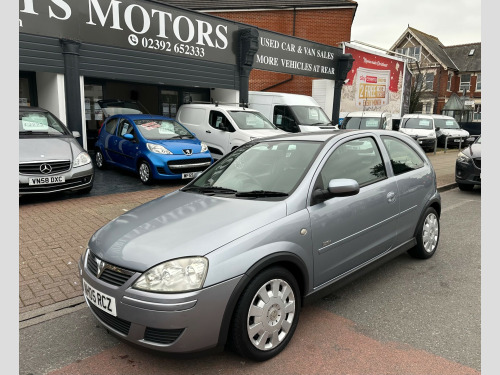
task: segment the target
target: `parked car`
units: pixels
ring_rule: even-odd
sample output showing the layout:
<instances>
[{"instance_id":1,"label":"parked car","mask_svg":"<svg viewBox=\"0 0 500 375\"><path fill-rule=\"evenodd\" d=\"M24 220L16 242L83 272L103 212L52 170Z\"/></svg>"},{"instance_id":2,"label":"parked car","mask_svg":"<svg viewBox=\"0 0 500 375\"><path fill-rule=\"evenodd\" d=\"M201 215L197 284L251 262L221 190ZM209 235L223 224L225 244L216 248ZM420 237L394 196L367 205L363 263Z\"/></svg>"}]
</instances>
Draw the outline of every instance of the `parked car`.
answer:
<instances>
[{"instance_id":1,"label":"parked car","mask_svg":"<svg viewBox=\"0 0 500 375\"><path fill-rule=\"evenodd\" d=\"M304 132L334 129L333 124L324 111L314 98L310 96L289 93L249 91L249 108L255 109L259 111L270 121L279 128L288 132Z\"/></svg>"},{"instance_id":2,"label":"parked car","mask_svg":"<svg viewBox=\"0 0 500 375\"><path fill-rule=\"evenodd\" d=\"M120 114L142 114L147 112L138 102L132 101L126 101L118 99L103 99L97 101L98 105L99 105L103 112L103 119L105 120L109 117L113 115Z\"/></svg>"},{"instance_id":3,"label":"parked car","mask_svg":"<svg viewBox=\"0 0 500 375\"><path fill-rule=\"evenodd\" d=\"M339 128L344 129L366 129L370 130L375 129L379 129L394 130L393 127L392 114L388 112L364 111L360 111L356 112L350 112L346 114Z\"/></svg>"},{"instance_id":4,"label":"parked car","mask_svg":"<svg viewBox=\"0 0 500 375\"><path fill-rule=\"evenodd\" d=\"M431 258L439 243L441 199L436 187L436 176L428 157L411 138L394 131L338 130L280 135L251 141L228 154L183 188L135 208L99 229L91 238L79 262L85 300L99 322L118 337L147 348L173 353L192 352L228 345L242 355L256 361L268 360L281 352L292 339L303 304L312 298L328 292L372 267L404 252L416 258Z\"/></svg>"},{"instance_id":5,"label":"parked car","mask_svg":"<svg viewBox=\"0 0 500 375\"><path fill-rule=\"evenodd\" d=\"M188 130L172 118L154 115L138 114L130 115L115 115L108 118L101 129L95 146L96 150L95 160L97 168L102 169L109 165L137 172L143 184L151 184L154 180L175 179L193 179L197 173L202 171L212 164L213 160L206 145L198 139Z\"/></svg>"},{"instance_id":6,"label":"parked car","mask_svg":"<svg viewBox=\"0 0 500 375\"><path fill-rule=\"evenodd\" d=\"M455 180L461 190L468 191L472 190L476 185L481 186L481 135L469 147L459 152L456 162L455 171Z\"/></svg>"},{"instance_id":7,"label":"parked car","mask_svg":"<svg viewBox=\"0 0 500 375\"><path fill-rule=\"evenodd\" d=\"M80 133L76 131L71 132L57 117L47 110L39 107L19 106L19 195L45 194L66 191L78 191L82 193L89 193L93 187L94 177L94 170L91 158L78 142L76 138L80 137Z\"/></svg>"},{"instance_id":8,"label":"parked car","mask_svg":"<svg viewBox=\"0 0 500 375\"><path fill-rule=\"evenodd\" d=\"M436 131L433 118L429 115L413 114L405 114L401 119L399 128L399 132L406 134L415 139L418 143L425 151L429 152L433 151L437 145Z\"/></svg>"},{"instance_id":9,"label":"parked car","mask_svg":"<svg viewBox=\"0 0 500 375\"><path fill-rule=\"evenodd\" d=\"M228 153L236 148L253 139L287 133L279 129L266 118L263 114L256 110L237 106L210 104L183 104L179 109L176 116L176 120L180 122L200 139L206 143L212 156L217 159Z\"/></svg>"},{"instance_id":10,"label":"parked car","mask_svg":"<svg viewBox=\"0 0 500 375\"><path fill-rule=\"evenodd\" d=\"M457 122L453 117L441 115L431 115L434 120L434 125L436 129L436 134L438 142L438 146L443 147L451 148L460 147L465 147L472 143L474 139L469 139L469 132L461 128Z\"/></svg>"}]
</instances>

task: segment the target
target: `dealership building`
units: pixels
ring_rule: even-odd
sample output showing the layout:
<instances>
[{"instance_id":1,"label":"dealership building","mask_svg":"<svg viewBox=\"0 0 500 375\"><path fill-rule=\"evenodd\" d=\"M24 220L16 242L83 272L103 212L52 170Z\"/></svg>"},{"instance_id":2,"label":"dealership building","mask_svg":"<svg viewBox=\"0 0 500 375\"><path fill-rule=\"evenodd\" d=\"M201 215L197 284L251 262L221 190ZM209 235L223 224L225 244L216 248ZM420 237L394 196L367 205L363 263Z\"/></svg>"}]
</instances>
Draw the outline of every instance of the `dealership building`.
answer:
<instances>
[{"instance_id":1,"label":"dealership building","mask_svg":"<svg viewBox=\"0 0 500 375\"><path fill-rule=\"evenodd\" d=\"M178 107L184 103L217 101L238 104L247 102L251 73L255 72L330 80L335 89L340 89L352 61L348 55L344 55L341 48L201 12L172 5L166 2L134 0L19 0L19 105L39 106L49 110L65 122L72 131L79 131L82 135L80 140L85 149L92 149L104 114L96 101L103 99L116 99L138 101L149 113L175 117ZM341 96L336 94L337 100L333 100L333 119L337 115Z\"/></svg>"}]
</instances>

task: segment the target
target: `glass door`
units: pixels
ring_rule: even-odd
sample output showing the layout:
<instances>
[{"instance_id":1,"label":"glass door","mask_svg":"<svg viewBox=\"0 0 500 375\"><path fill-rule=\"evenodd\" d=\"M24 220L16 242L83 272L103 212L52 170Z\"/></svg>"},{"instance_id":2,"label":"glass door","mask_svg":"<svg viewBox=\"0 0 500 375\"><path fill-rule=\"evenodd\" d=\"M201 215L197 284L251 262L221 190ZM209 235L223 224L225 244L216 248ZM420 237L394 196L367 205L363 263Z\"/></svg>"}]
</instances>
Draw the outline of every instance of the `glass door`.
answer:
<instances>
[{"instance_id":1,"label":"glass door","mask_svg":"<svg viewBox=\"0 0 500 375\"><path fill-rule=\"evenodd\" d=\"M98 135L98 132L103 121L103 112L97 101L103 99L103 84L84 84L85 108L86 127L87 137L87 148L90 152L94 150Z\"/></svg>"}]
</instances>

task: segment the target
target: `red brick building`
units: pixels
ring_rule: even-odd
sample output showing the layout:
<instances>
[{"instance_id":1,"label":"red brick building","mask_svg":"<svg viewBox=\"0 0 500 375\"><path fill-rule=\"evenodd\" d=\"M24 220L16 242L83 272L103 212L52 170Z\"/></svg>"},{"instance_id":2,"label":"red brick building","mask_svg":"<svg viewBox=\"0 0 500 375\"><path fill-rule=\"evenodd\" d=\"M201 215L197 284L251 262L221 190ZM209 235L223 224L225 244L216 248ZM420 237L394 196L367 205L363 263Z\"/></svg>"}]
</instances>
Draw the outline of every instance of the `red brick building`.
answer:
<instances>
[{"instance_id":1,"label":"red brick building","mask_svg":"<svg viewBox=\"0 0 500 375\"><path fill-rule=\"evenodd\" d=\"M416 112L421 113L428 113L454 115L458 121L481 121L481 42L451 46L444 46L437 37L427 34L409 26L390 49L395 52L415 58L409 59L409 65L415 78L420 73L423 79L420 104ZM449 113L461 105L464 110L461 117L458 112Z\"/></svg>"},{"instance_id":2,"label":"red brick building","mask_svg":"<svg viewBox=\"0 0 500 375\"><path fill-rule=\"evenodd\" d=\"M339 47L340 43L351 40L351 28L358 4L351 0L290 0L286 1L274 0L258 0L250 1L234 0L230 1L222 0L215 1L205 0L194 0L189 2L181 1L168 1L169 4L187 8L205 13L288 35L332 46ZM253 69L250 77L249 90L264 91L285 92L308 95L312 94L312 77L301 76L264 71Z\"/></svg>"}]
</instances>

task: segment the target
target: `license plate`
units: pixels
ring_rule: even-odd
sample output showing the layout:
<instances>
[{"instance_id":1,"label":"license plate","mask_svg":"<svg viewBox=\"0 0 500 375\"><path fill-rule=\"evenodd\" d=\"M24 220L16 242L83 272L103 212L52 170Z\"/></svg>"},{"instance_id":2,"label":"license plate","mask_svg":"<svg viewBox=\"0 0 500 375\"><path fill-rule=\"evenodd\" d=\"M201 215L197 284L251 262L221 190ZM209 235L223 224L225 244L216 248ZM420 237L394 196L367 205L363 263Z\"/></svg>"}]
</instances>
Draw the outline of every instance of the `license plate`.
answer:
<instances>
[{"instance_id":1,"label":"license plate","mask_svg":"<svg viewBox=\"0 0 500 375\"><path fill-rule=\"evenodd\" d=\"M195 177L195 173L193 172L189 173L182 173L182 179L191 179Z\"/></svg>"},{"instance_id":2,"label":"license plate","mask_svg":"<svg viewBox=\"0 0 500 375\"><path fill-rule=\"evenodd\" d=\"M87 300L100 309L116 317L116 307L115 298L108 295L99 291L91 286L83 279L83 286L84 294Z\"/></svg>"},{"instance_id":3,"label":"license plate","mask_svg":"<svg viewBox=\"0 0 500 375\"><path fill-rule=\"evenodd\" d=\"M29 185L38 185L51 184L64 183L65 181L65 177L63 176L49 176L45 177L41 177L29 178Z\"/></svg>"},{"instance_id":4,"label":"license plate","mask_svg":"<svg viewBox=\"0 0 500 375\"><path fill-rule=\"evenodd\" d=\"M457 143L461 141L460 139L456 139L453 141Z\"/></svg>"}]
</instances>

